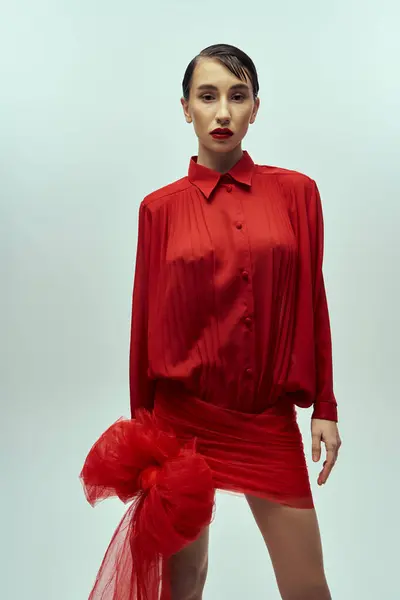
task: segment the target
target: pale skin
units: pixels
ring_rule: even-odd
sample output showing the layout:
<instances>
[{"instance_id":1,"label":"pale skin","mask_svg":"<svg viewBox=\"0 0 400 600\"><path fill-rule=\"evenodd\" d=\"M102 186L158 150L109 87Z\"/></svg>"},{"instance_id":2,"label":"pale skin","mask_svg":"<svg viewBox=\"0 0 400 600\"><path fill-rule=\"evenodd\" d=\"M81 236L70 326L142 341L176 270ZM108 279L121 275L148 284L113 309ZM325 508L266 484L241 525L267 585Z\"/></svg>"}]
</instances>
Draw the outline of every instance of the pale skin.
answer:
<instances>
[{"instance_id":1,"label":"pale skin","mask_svg":"<svg viewBox=\"0 0 400 600\"><path fill-rule=\"evenodd\" d=\"M213 58L201 58L194 71L189 100L181 99L184 115L187 123L192 123L198 140L198 163L222 173L227 172L242 157L242 142L250 125L254 123L260 106L260 98L254 99L250 77L245 82L237 78L223 65ZM298 509L274 503L262 498L246 496L247 501L267 548L274 570L282 600L332 600L324 572L321 538L315 509ZM207 527L196 541L173 557L169 564L173 600L201 600L207 573L209 531ZM320 486L326 483L337 460L341 442L337 423L329 420L311 419L312 459L318 463L322 453L321 445L325 445L326 459L317 481ZM229 127L235 134L227 140L215 140L209 133L217 127Z\"/></svg>"}]
</instances>

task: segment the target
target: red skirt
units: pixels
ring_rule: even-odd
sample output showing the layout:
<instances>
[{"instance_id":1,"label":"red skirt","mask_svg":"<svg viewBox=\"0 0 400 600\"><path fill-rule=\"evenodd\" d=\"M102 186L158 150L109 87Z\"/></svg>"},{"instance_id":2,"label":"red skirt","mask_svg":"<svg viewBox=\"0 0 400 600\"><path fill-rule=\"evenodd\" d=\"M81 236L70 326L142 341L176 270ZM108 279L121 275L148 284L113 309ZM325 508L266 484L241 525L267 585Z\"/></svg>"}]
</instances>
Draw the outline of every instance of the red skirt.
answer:
<instances>
[{"instance_id":1,"label":"red skirt","mask_svg":"<svg viewBox=\"0 0 400 600\"><path fill-rule=\"evenodd\" d=\"M297 422L295 405L284 397L260 414L252 414L234 411L207 403L192 395L181 391L177 394L169 381L157 385L154 412L159 428L172 430L182 442L195 439L197 450L205 459L212 472L215 488L223 490L260 496L285 505L301 508L313 508L313 502L301 433Z\"/></svg>"},{"instance_id":2,"label":"red skirt","mask_svg":"<svg viewBox=\"0 0 400 600\"><path fill-rule=\"evenodd\" d=\"M116 530L107 550L88 600L159 600L161 591L163 600L169 597L166 565L169 557L191 543L212 520L215 489L258 496L282 504L298 508L314 508L301 434L297 423L295 406L284 398L260 414L249 414L214 406L186 393L175 394L168 384L157 387L153 414L140 410L134 419L120 419L105 431L89 452L80 475L87 499L94 506L97 502L110 496L117 496L124 502L133 501Z\"/></svg>"}]
</instances>

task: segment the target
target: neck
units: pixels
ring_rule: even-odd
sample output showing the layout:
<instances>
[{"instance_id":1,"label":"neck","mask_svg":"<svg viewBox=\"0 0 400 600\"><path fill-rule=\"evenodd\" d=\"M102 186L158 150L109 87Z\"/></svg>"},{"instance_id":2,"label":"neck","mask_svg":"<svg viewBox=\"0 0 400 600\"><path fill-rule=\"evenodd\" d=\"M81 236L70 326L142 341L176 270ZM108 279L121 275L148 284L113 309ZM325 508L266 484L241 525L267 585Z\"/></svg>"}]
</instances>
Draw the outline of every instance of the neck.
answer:
<instances>
[{"instance_id":1,"label":"neck","mask_svg":"<svg viewBox=\"0 0 400 600\"><path fill-rule=\"evenodd\" d=\"M243 152L240 144L230 152L224 153L220 153L214 152L199 144L197 163L220 173L226 173L241 159Z\"/></svg>"}]
</instances>

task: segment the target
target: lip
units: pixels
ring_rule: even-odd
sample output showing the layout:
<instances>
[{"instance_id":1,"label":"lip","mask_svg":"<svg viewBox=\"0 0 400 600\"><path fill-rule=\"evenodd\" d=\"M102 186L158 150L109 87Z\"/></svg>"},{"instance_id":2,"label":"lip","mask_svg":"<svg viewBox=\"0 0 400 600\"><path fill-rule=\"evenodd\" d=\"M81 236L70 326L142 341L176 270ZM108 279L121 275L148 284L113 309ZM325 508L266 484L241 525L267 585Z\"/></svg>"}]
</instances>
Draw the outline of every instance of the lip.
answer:
<instances>
[{"instance_id":1,"label":"lip","mask_svg":"<svg viewBox=\"0 0 400 600\"><path fill-rule=\"evenodd\" d=\"M234 134L233 133L230 129L226 128L218 128L209 133L213 136L224 137L230 137Z\"/></svg>"},{"instance_id":2,"label":"lip","mask_svg":"<svg viewBox=\"0 0 400 600\"><path fill-rule=\"evenodd\" d=\"M219 140L223 140L228 139L233 136L233 132L230 130L226 128L222 129L218 128L218 129L212 131L210 134L214 139Z\"/></svg>"}]
</instances>

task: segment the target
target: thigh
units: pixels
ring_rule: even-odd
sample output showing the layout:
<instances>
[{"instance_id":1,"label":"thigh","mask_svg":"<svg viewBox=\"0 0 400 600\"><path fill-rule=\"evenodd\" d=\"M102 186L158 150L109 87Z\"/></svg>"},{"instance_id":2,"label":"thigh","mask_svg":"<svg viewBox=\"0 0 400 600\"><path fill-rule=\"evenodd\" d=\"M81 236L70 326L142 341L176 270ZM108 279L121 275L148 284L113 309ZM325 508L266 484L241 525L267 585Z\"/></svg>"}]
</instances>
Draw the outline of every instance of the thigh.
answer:
<instances>
[{"instance_id":1,"label":"thigh","mask_svg":"<svg viewBox=\"0 0 400 600\"><path fill-rule=\"evenodd\" d=\"M264 499L251 496L247 496L248 503L267 546L275 573L278 585L283 598L314 598L310 590L316 589L316 598L326 599L330 598L324 572L322 547L318 522L316 513L314 509L298 509L274 503Z\"/></svg>"},{"instance_id":2,"label":"thigh","mask_svg":"<svg viewBox=\"0 0 400 600\"><path fill-rule=\"evenodd\" d=\"M202 593L206 579L208 566L209 527L206 527L197 539L169 559L167 568L169 575L171 594L172 600L179 600L189 598L197 599L202 597ZM170 596L165 592L165 598Z\"/></svg>"}]
</instances>

